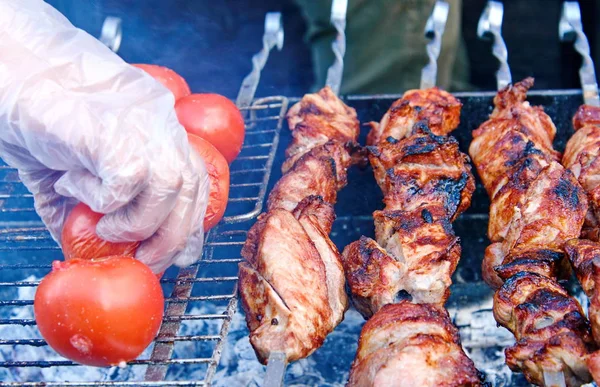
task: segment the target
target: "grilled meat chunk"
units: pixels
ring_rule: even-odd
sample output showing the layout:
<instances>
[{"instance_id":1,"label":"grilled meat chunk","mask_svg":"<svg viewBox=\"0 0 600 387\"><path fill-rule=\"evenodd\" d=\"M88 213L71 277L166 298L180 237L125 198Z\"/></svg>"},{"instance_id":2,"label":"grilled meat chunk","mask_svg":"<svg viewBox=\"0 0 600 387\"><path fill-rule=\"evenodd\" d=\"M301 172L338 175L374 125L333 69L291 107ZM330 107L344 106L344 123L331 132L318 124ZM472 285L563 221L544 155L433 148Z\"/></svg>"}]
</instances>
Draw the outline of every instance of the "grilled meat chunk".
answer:
<instances>
[{"instance_id":1,"label":"grilled meat chunk","mask_svg":"<svg viewBox=\"0 0 600 387\"><path fill-rule=\"evenodd\" d=\"M589 342L591 338L588 325L580 306L575 299L571 298L563 287L556 281L551 278L535 273L519 272L507 280L494 296L494 315L498 323L513 332L517 340L530 338L544 340L558 333L564 329L583 332L583 342ZM556 323L565 320L562 324Z\"/></svg>"},{"instance_id":2,"label":"grilled meat chunk","mask_svg":"<svg viewBox=\"0 0 600 387\"><path fill-rule=\"evenodd\" d=\"M340 254L334 243L330 240L328 235L335 216L333 206L317 196L309 196L300 203L294 212L294 215L298 220L306 233L318 252L325 269L325 276L328 293L329 304L333 313L332 326L335 327L342 321L344 313L348 306L347 296L344 288L345 282L344 273ZM323 229L322 224L330 228L327 230Z\"/></svg>"},{"instance_id":3,"label":"grilled meat chunk","mask_svg":"<svg viewBox=\"0 0 600 387\"><path fill-rule=\"evenodd\" d=\"M452 94L435 87L430 89L420 90L411 90L406 92L401 99L395 101L383 117L380 123L371 123L372 129L367 138L367 145L376 145L390 137L400 140L413 134L413 129L418 122L426 122L434 135L447 135L457 127L460 121L460 113L462 105Z\"/></svg>"},{"instance_id":4,"label":"grilled meat chunk","mask_svg":"<svg viewBox=\"0 0 600 387\"><path fill-rule=\"evenodd\" d=\"M588 125L600 126L600 108L594 106L586 105L581 105L572 120L573 126L576 131Z\"/></svg>"},{"instance_id":5,"label":"grilled meat chunk","mask_svg":"<svg viewBox=\"0 0 600 387\"><path fill-rule=\"evenodd\" d=\"M369 318L386 304L394 303L400 295L404 285L402 280L406 272L406 264L386 252L375 240L363 236L358 240L345 247L343 254L343 265L352 296L354 306L365 318Z\"/></svg>"},{"instance_id":6,"label":"grilled meat chunk","mask_svg":"<svg viewBox=\"0 0 600 387\"><path fill-rule=\"evenodd\" d=\"M511 212L512 216L505 227L507 231L503 239L489 246L486 250L483 266L483 275L486 282L496 289L503 283L493 268L508 263L507 259L509 255L523 255L528 253L529 257L538 256L534 252L538 250L547 250L562 251L566 240L578 237L587 211L587 200L585 194L571 172L563 168L559 163L553 161L542 169L538 173L533 179L526 181L527 187L522 193L518 201L508 208L501 208L493 197L490 213L489 229L502 227L491 224L506 220L502 216L494 217L493 214L499 214L504 210ZM564 262L557 262L564 269L560 276L566 279L570 274L568 265ZM527 164L531 158L525 157L519 164ZM504 187L511 186L519 181L514 180ZM518 164L515 169L521 169ZM536 271L534 268L527 271Z\"/></svg>"},{"instance_id":7,"label":"grilled meat chunk","mask_svg":"<svg viewBox=\"0 0 600 387\"><path fill-rule=\"evenodd\" d=\"M491 200L488 234L492 243L486 250L482 268L484 280L494 288L500 287L494 298L494 315L498 323L511 331L517 340L516 344L506 350L506 362L513 371L522 371L531 383L544 385L544 373L562 373L568 386L578 386L591 380L584 360L594 345L589 324L579 304L558 284L557 279L568 277L570 273L564 252L566 241L579 236L587 210L587 199L575 176L558 163L559 153L553 150L552 143L556 130L550 119L540 107L531 107L525 100L526 92L533 84L533 79L529 78L499 92L494 100L495 108L489 119L473 132L474 139L469 151Z\"/></svg>"},{"instance_id":8,"label":"grilled meat chunk","mask_svg":"<svg viewBox=\"0 0 600 387\"><path fill-rule=\"evenodd\" d=\"M498 323L511 331L515 336L517 343L506 350L506 361L511 369L523 372L530 383L544 385L543 371L563 372L568 386L578 386L592 380L585 364L585 357L593 345L590 327L580 306L555 280L535 273L521 272L509 278L494 296L494 315Z\"/></svg>"},{"instance_id":9,"label":"grilled meat chunk","mask_svg":"<svg viewBox=\"0 0 600 387\"><path fill-rule=\"evenodd\" d=\"M360 130L359 123L356 112L353 108L346 106L327 85L317 93L305 95L299 102L290 108L287 115L289 128L292 132L293 139L286 151L286 161L283 165L282 172L287 172L301 156L322 144L332 141L341 144L352 143L357 141Z\"/></svg>"},{"instance_id":10,"label":"grilled meat chunk","mask_svg":"<svg viewBox=\"0 0 600 387\"><path fill-rule=\"evenodd\" d=\"M557 162L553 162L541 172L535 180L531 181L525 196L517 205L518 215L511 220L508 233L505 240L505 244L511 251L543 247L562 249L566 240L577 237L583 223L587 207L587 202L584 192L572 174Z\"/></svg>"},{"instance_id":11,"label":"grilled meat chunk","mask_svg":"<svg viewBox=\"0 0 600 387\"><path fill-rule=\"evenodd\" d=\"M489 119L473 132L473 139L469 149L469 153L476 167L478 173L490 197L494 197L496 192L501 188L500 181L506 182L507 173L517 161L534 148L541 152L550 160L559 161L560 154L552 148L552 142L557 131L550 117L546 115L541 107L533 107L525 100L527 91L533 84L533 78L528 78L498 92L494 100L495 108ZM532 145L528 145L531 141Z\"/></svg>"},{"instance_id":12,"label":"grilled meat chunk","mask_svg":"<svg viewBox=\"0 0 600 387\"><path fill-rule=\"evenodd\" d=\"M453 221L470 206L472 194L475 188L474 178L468 161L468 157L459 151L457 141L453 138L437 136L431 133L424 124L420 122L417 133L405 139L398 141L391 139L383 141L377 146L369 147L370 154L369 158L377 181L384 194L385 210L397 210L412 211L420 207L423 203L442 205L446 210L446 217Z\"/></svg>"},{"instance_id":13,"label":"grilled meat chunk","mask_svg":"<svg viewBox=\"0 0 600 387\"><path fill-rule=\"evenodd\" d=\"M545 155L533 147L533 142L529 142L522 156L498 183L499 188L496 192L490 205L488 233L488 238L493 242L500 242L505 239L509 231L510 223L514 216L520 202L526 199L530 184L529 183L537 178L544 169L551 164Z\"/></svg>"},{"instance_id":14,"label":"grilled meat chunk","mask_svg":"<svg viewBox=\"0 0 600 387\"><path fill-rule=\"evenodd\" d=\"M260 361L265 363L271 351L284 351L289 361L294 361L309 355L321 345L326 337L341 321L349 303L344 290L344 275L339 252L320 225L322 216L333 221L333 206L317 196L310 196L300 203L294 214L284 209L275 209L261 215L258 221L250 230L242 254L246 261L240 264L240 293L250 333L250 339Z\"/></svg>"},{"instance_id":15,"label":"grilled meat chunk","mask_svg":"<svg viewBox=\"0 0 600 387\"><path fill-rule=\"evenodd\" d=\"M347 169L355 160L349 153L354 150L359 128L355 111L342 103L327 87L318 93L307 95L289 111L288 120L294 139L287 152L288 159L284 165L284 174L269 196L266 213L259 216L257 223L250 230L242 252L245 261L239 265L239 286L242 304L250 333L250 340L260 361L264 364L272 352L284 352L289 362L308 356L322 345L326 337L341 321L349 303L344 288L345 279L340 254L328 236L335 218L333 207L339 190L347 184Z\"/></svg>"},{"instance_id":16,"label":"grilled meat chunk","mask_svg":"<svg viewBox=\"0 0 600 387\"><path fill-rule=\"evenodd\" d=\"M320 196L329 203L335 203L337 198L337 192L347 184L347 169L351 163L351 158L343 145L335 142L329 142L313 149L298 159L294 165L276 184L269 196L267 207L269 211L280 207L292 212L301 200L310 195L316 195Z\"/></svg>"},{"instance_id":17,"label":"grilled meat chunk","mask_svg":"<svg viewBox=\"0 0 600 387\"><path fill-rule=\"evenodd\" d=\"M277 209L261 216L249 232L248 241L241 252L246 261L240 265L240 288L248 325L251 332L250 339L260 360L264 363L271 351L284 351L290 361L307 356L322 343L328 330L332 330L332 322L342 316L334 318L329 300L325 266L318 251L301 224L291 213L285 210Z\"/></svg>"},{"instance_id":18,"label":"grilled meat chunk","mask_svg":"<svg viewBox=\"0 0 600 387\"><path fill-rule=\"evenodd\" d=\"M586 192L589 200L589 209L586 219L582 236L595 240L599 240L600 234L600 108L586 105L582 105L578 110L573 119L573 125L576 131L574 135L568 141L562 161L563 165L572 171Z\"/></svg>"},{"instance_id":19,"label":"grilled meat chunk","mask_svg":"<svg viewBox=\"0 0 600 387\"><path fill-rule=\"evenodd\" d=\"M405 265L406 271L401 279L402 289L410 294L414 302L421 303L438 303L443 305L449 296L449 288L452 274L455 270L460 257L461 249L459 242L459 238L455 236L449 221L445 218L428 218L437 212L430 207L425 206L412 212L396 211L378 211L374 213L376 239L387 252Z\"/></svg>"},{"instance_id":20,"label":"grilled meat chunk","mask_svg":"<svg viewBox=\"0 0 600 387\"><path fill-rule=\"evenodd\" d=\"M348 386L463 386L480 386L482 382L480 374L462 349L457 329L452 324L447 312L441 307L425 304L415 304L405 300L395 304L389 304L381 308L363 327L355 360L352 365Z\"/></svg>"},{"instance_id":21,"label":"grilled meat chunk","mask_svg":"<svg viewBox=\"0 0 600 387\"><path fill-rule=\"evenodd\" d=\"M595 285L600 282L600 243L587 240L574 239L567 242L565 249L579 281L590 300L590 304L588 312L594 339L597 345L600 346L600 287ZM596 351L588 356L586 363L593 378L596 383L600 383L600 351Z\"/></svg>"},{"instance_id":22,"label":"grilled meat chunk","mask_svg":"<svg viewBox=\"0 0 600 387\"><path fill-rule=\"evenodd\" d=\"M500 280L498 287L508 279L519 272L525 272L536 273L551 278L561 278L565 277L564 273L570 273L570 268L563 252L561 251L545 249L536 249L536 250L512 252L508 255L497 265L491 258L488 262L484 261L484 265L489 265L484 272L484 279L486 273L490 273L495 272ZM493 244L488 248L492 250L499 244Z\"/></svg>"},{"instance_id":23,"label":"grilled meat chunk","mask_svg":"<svg viewBox=\"0 0 600 387\"><path fill-rule=\"evenodd\" d=\"M593 335L595 338L596 343L600 346L600 289L596 289L595 286L592 295L590 298L590 304L588 313L592 328ZM600 262L594 261L592 265L592 274L594 283L598 283L600 280ZM600 381L595 379L598 383Z\"/></svg>"},{"instance_id":24,"label":"grilled meat chunk","mask_svg":"<svg viewBox=\"0 0 600 387\"><path fill-rule=\"evenodd\" d=\"M585 293L590 299L590 304L588 313L592 328L593 335L597 344L600 345L600 287L595 286L600 280L600 243L587 240L574 239L567 242L565 249L571 263L578 279Z\"/></svg>"},{"instance_id":25,"label":"grilled meat chunk","mask_svg":"<svg viewBox=\"0 0 600 387\"><path fill-rule=\"evenodd\" d=\"M444 304L448 297L451 277L459 261L461 250L458 237L455 236L448 220L443 217L436 217L436 213L444 215L444 210L424 207L413 212L395 211L375 211L374 216L377 242L369 238L363 237L345 248L343 254L344 269L355 306L365 318L369 318L384 305L406 297L411 298L413 302L422 303Z\"/></svg>"},{"instance_id":26,"label":"grilled meat chunk","mask_svg":"<svg viewBox=\"0 0 600 387\"><path fill-rule=\"evenodd\" d=\"M597 351L587 356L586 360L586 364L593 379L596 383L600 383L600 351Z\"/></svg>"},{"instance_id":27,"label":"grilled meat chunk","mask_svg":"<svg viewBox=\"0 0 600 387\"><path fill-rule=\"evenodd\" d=\"M600 244L592 241L580 239L571 239L565 245L565 251L568 256L569 260L582 287L587 296L590 297L594 294L595 282L593 274L593 263L595 260L600 262Z\"/></svg>"}]
</instances>

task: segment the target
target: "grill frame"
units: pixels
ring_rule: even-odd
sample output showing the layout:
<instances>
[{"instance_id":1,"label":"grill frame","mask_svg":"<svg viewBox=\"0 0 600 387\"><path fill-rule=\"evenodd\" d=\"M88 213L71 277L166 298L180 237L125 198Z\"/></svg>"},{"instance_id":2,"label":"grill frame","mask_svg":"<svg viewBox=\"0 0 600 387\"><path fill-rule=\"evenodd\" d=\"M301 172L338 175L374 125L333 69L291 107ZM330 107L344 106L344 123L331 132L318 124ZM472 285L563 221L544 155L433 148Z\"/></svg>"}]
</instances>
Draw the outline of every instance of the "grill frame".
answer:
<instances>
[{"instance_id":1,"label":"grill frame","mask_svg":"<svg viewBox=\"0 0 600 387\"><path fill-rule=\"evenodd\" d=\"M146 366L142 380L113 381L49 381L0 382L2 386L194 386L209 385L214 377L233 316L237 307L237 263L241 261L239 254L247 231L251 224L243 222L253 219L261 212L284 118L288 108L288 98L280 96L255 99L250 106L241 108L246 124L246 140L239 157L231 165L230 201L223 221L205 235L205 246L202 259L190 267L179 269L174 277L167 276L161 280L164 288L172 288L166 302L165 316L149 357L130 362L127 367ZM19 272L26 276L30 272L49 272L52 259L60 258L60 249L54 242L39 219L34 219L33 199L17 179L15 170L3 164L0 168L0 269L2 273ZM22 307L30 308L33 303L31 299L6 298L11 288L33 288L40 280L21 279L11 280L14 274L0 280L0 311L7 308ZM4 361L0 351L0 368L13 368L13 372L31 368L40 369L50 367L84 367L65 360L47 360ZM205 374L202 378L196 376L193 380L165 380L172 365L202 365L206 369L194 372ZM180 330L186 322L218 321L217 334L181 334ZM176 344L208 345L207 356L188 359L173 357ZM0 348L10 346L47 347L45 340L38 338L5 338L0 336ZM220 303L221 312L192 314L188 309L195 303L206 301ZM0 318L0 327L15 325L34 328L34 318L10 318ZM10 255L19 254L45 255L39 263L10 263ZM230 275L220 276L210 272L228 271ZM212 290L225 287L228 291Z\"/></svg>"}]
</instances>

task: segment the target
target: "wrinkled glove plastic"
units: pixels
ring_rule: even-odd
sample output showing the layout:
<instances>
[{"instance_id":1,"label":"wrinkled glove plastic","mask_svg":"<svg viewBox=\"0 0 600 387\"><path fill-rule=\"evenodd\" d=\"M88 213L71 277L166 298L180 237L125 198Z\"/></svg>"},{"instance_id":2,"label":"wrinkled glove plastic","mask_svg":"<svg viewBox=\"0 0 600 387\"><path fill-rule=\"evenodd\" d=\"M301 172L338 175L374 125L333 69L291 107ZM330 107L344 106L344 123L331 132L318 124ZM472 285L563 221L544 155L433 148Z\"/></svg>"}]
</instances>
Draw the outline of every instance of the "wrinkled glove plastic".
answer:
<instances>
[{"instance_id":1,"label":"wrinkled glove plastic","mask_svg":"<svg viewBox=\"0 0 600 387\"><path fill-rule=\"evenodd\" d=\"M34 196L35 208L56 241L60 243L60 235L64 221L70 211L80 200L97 212L105 214L96 228L99 237L113 242L143 241L135 255L158 274L171 265L187 266L201 257L203 238L203 222L208 200L209 180L203 160L190 149L185 130L178 122L174 108L174 97L167 89L142 71L127 64L96 39L71 25L65 17L41 0L0 0L0 155L9 165L18 169L20 178Z\"/></svg>"}]
</instances>

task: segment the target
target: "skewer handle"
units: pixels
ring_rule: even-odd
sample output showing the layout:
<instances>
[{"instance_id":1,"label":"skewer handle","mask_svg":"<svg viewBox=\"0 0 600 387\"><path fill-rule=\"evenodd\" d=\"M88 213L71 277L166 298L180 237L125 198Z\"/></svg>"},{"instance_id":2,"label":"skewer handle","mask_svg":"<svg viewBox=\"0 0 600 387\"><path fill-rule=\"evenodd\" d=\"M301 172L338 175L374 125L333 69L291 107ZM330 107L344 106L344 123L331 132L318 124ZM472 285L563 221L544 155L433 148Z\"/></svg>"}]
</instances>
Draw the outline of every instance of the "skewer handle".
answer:
<instances>
[{"instance_id":1,"label":"skewer handle","mask_svg":"<svg viewBox=\"0 0 600 387\"><path fill-rule=\"evenodd\" d=\"M335 27L337 34L335 41L332 44L332 50L335 56L334 62L328 69L326 81L326 85L330 87L335 94L339 94L342 80L344 63L344 57L346 49L346 38L345 33L347 8L348 0L333 0L331 12L331 24Z\"/></svg>"},{"instance_id":2,"label":"skewer handle","mask_svg":"<svg viewBox=\"0 0 600 387\"><path fill-rule=\"evenodd\" d=\"M427 21L425 29L425 36L431 40L426 46L427 54L429 58L429 63L422 69L420 89L427 89L435 86L437 77L437 62L441 49L442 38L445 28L449 12L449 4L444 1L436 1L433 11Z\"/></svg>"},{"instance_id":3,"label":"skewer handle","mask_svg":"<svg viewBox=\"0 0 600 387\"><path fill-rule=\"evenodd\" d=\"M590 47L582 25L580 8L578 2L574 1L565 1L563 5L561 17L559 24L559 36L562 41L574 41L574 46L576 50L582 57L582 65L579 71L580 80L583 91L583 95L585 104L593 106L600 106L599 91L594 68L594 64L590 54Z\"/></svg>"},{"instance_id":4,"label":"skewer handle","mask_svg":"<svg viewBox=\"0 0 600 387\"><path fill-rule=\"evenodd\" d=\"M236 105L241 108L250 106L255 95L256 90L260 80L261 72L265 65L268 59L270 51L276 46L281 51L284 41L284 33L281 13L277 12L271 12L266 14L265 21L265 31L263 37L263 49L252 57L252 63L253 67L251 72L244 78L236 100Z\"/></svg>"},{"instance_id":5,"label":"skewer handle","mask_svg":"<svg viewBox=\"0 0 600 387\"><path fill-rule=\"evenodd\" d=\"M286 354L282 352L273 352L269 355L267 366L263 387L279 387L283 386L283 381L287 364Z\"/></svg>"},{"instance_id":6,"label":"skewer handle","mask_svg":"<svg viewBox=\"0 0 600 387\"><path fill-rule=\"evenodd\" d=\"M507 48L501 33L503 17L503 4L498 1L488 1L486 6L479 20L477 33L480 38L484 39L491 36L493 40L493 55L500 61L500 67L496 73L497 85L497 89L500 90L512 82L510 70L508 63L508 57Z\"/></svg>"},{"instance_id":7,"label":"skewer handle","mask_svg":"<svg viewBox=\"0 0 600 387\"><path fill-rule=\"evenodd\" d=\"M114 52L116 53L119 49L122 41L122 22L121 18L109 16L104 20L99 40Z\"/></svg>"}]
</instances>

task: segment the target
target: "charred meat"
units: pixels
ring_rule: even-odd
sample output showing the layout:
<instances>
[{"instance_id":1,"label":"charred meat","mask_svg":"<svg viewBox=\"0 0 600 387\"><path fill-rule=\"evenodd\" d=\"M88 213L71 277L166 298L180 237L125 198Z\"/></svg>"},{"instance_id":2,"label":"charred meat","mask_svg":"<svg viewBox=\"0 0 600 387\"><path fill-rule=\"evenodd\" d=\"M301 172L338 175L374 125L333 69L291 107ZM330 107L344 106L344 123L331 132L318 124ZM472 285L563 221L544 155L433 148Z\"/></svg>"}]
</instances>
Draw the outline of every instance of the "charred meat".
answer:
<instances>
[{"instance_id":1,"label":"charred meat","mask_svg":"<svg viewBox=\"0 0 600 387\"><path fill-rule=\"evenodd\" d=\"M528 381L537 385L544 385L544 373L562 373L568 386L578 386L591 380L585 360L594 345L589 324L578 302L561 287L556 280L570 276L570 269L565 252L565 242L579 236L587 210L587 197L573 174L558 163L559 155L551 146L557 129L540 107L532 107L526 100L526 92L533 84L533 79L529 78L521 82L508 86L499 92L494 100L495 108L489 119L473 132L474 137L469 152L491 200L488 235L492 243L486 250L482 269L484 278L489 285L498 289L494 298L494 315L498 323L511 331L518 342L506 350L506 362L512 370L523 372Z\"/></svg>"},{"instance_id":2,"label":"charred meat","mask_svg":"<svg viewBox=\"0 0 600 387\"><path fill-rule=\"evenodd\" d=\"M427 304L416 304L405 300L395 304L388 304L381 308L364 326L361 333L356 357L352 365L348 386L396 386L401 387L426 386L465 387L482 385L481 376L470 359L466 355L461 346L457 328L452 324L446 310L439 306Z\"/></svg>"},{"instance_id":3,"label":"charred meat","mask_svg":"<svg viewBox=\"0 0 600 387\"><path fill-rule=\"evenodd\" d=\"M573 126L576 132L570 139L567 144L562 160L563 165L567 168L572 171L587 194L589 202L589 208L582 233L583 237L597 241L600 240L600 108L586 105L582 105L573 118Z\"/></svg>"},{"instance_id":4,"label":"charred meat","mask_svg":"<svg viewBox=\"0 0 600 387\"><path fill-rule=\"evenodd\" d=\"M345 280L340 253L328 237L335 217L333 206L336 201L338 191L347 184L346 170L352 163L351 151L358 136L359 126L355 111L347 106L327 87L317 93L307 95L288 112L288 121L294 140L288 149L283 175L269 196L267 212L259 216L258 221L250 230L242 252L245 261L239 265L239 286L242 304L250 333L250 341L260 361L265 364L271 352L283 352L289 362L308 356L321 346L326 336L342 321L348 302L344 287Z\"/></svg>"},{"instance_id":5,"label":"charred meat","mask_svg":"<svg viewBox=\"0 0 600 387\"><path fill-rule=\"evenodd\" d=\"M574 239L567 242L565 249L571 263L578 279L584 291L589 298L590 303L589 305L588 314L591 325L592 332L596 345L600 347L600 286L596 286L600 283L600 243L594 241L578 239ZM600 351L596 351L588 356L587 361L588 368L596 383L600 382Z\"/></svg>"},{"instance_id":6,"label":"charred meat","mask_svg":"<svg viewBox=\"0 0 600 387\"><path fill-rule=\"evenodd\" d=\"M394 103L379 125L373 123L369 138L369 158L377 181L384 194L385 209L374 213L375 239L364 237L346 247L343 254L343 264L354 305L365 318L370 318L362 330L358 351L350 375L349 386L481 386L480 375L460 345L457 329L453 326L443 305L448 297L451 278L461 254L459 238L455 236L451 224L469 205L475 186L467 156L459 152L457 140L445 136L458 125L461 105L450 93L434 89L408 91L402 99Z\"/></svg>"},{"instance_id":7,"label":"charred meat","mask_svg":"<svg viewBox=\"0 0 600 387\"><path fill-rule=\"evenodd\" d=\"M461 252L459 240L453 232L451 224L469 205L475 186L467 156L460 152L456 139L444 135L458 126L461 103L448 92L434 89L408 91L404 97L394 103L379 125L374 124L369 136L372 145L368 147L370 161L377 181L384 194L385 209L374 213L376 240L362 238L346 247L343 254L343 264L354 303L366 319L384 305L393 302L407 293L415 303L431 303L443 305L448 296L451 277L457 265Z\"/></svg>"}]
</instances>

